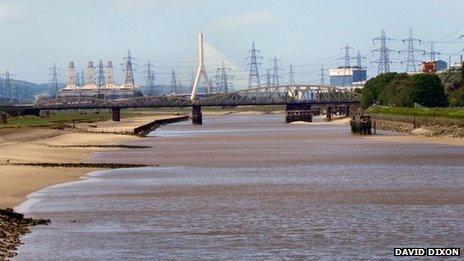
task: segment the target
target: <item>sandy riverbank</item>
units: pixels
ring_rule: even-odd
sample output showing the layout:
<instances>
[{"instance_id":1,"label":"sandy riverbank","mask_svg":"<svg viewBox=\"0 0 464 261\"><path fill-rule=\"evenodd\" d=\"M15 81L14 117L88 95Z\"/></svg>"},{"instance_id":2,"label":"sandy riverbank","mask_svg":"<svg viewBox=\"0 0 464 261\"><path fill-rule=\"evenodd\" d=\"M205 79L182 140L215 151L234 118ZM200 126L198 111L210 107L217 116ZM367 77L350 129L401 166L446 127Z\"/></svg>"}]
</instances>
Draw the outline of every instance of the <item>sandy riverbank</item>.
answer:
<instances>
[{"instance_id":1,"label":"sandy riverbank","mask_svg":"<svg viewBox=\"0 0 464 261\"><path fill-rule=\"evenodd\" d=\"M17 163L81 163L86 162L88 158L94 151L113 150L120 148L110 148L100 145L115 144L143 139L132 135L119 135L123 133L129 133L136 127L168 116L144 116L124 119L120 122L109 121L78 125L78 130L57 130L32 128L0 129L0 164ZM0 165L0 208L14 207L22 202L28 194L48 186L75 180L89 172L96 170L91 168L64 168L60 167L52 168L22 166Z\"/></svg>"},{"instance_id":2,"label":"sandy riverbank","mask_svg":"<svg viewBox=\"0 0 464 261\"><path fill-rule=\"evenodd\" d=\"M155 120L163 119L170 116L161 115L157 116L146 116L124 119L120 122L109 121L92 123L80 123L73 129L60 130L39 128L6 128L0 129L0 181L0 209L12 208L23 202L30 193L52 185L73 181L78 179L88 173L99 169L85 164L92 153L107 150L130 149L130 146L120 145L125 142L134 141L144 139L133 135L120 135L133 133L134 128L151 122ZM29 231L28 227L37 223L33 219L17 219L0 214L0 259L14 256L16 247L19 243L19 237ZM47 167L39 166L24 166L20 164L35 164L35 163L48 165ZM67 164L73 167L57 167L53 165Z\"/></svg>"}]
</instances>

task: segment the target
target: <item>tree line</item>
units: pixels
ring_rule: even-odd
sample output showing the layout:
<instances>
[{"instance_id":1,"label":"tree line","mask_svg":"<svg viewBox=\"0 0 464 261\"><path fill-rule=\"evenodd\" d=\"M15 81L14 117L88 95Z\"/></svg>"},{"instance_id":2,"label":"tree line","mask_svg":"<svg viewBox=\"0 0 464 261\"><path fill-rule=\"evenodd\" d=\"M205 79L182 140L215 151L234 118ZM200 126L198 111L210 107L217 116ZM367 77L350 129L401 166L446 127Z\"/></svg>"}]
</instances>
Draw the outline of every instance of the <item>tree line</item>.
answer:
<instances>
[{"instance_id":1,"label":"tree line","mask_svg":"<svg viewBox=\"0 0 464 261\"><path fill-rule=\"evenodd\" d=\"M362 97L361 101L363 109L375 104L393 107L413 107L415 103L428 107L464 106L464 69L450 69L440 74L417 74L409 75L405 73L387 73L381 74L367 81L362 91Z\"/></svg>"}]
</instances>

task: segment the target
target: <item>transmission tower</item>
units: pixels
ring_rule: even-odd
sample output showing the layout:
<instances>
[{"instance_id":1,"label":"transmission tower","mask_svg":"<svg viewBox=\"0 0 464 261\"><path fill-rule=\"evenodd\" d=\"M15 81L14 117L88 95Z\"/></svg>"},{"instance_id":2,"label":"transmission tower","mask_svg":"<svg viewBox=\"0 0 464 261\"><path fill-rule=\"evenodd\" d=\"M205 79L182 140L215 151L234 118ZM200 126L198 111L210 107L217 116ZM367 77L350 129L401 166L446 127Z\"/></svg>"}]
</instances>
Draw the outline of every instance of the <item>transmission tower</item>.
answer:
<instances>
[{"instance_id":1,"label":"transmission tower","mask_svg":"<svg viewBox=\"0 0 464 261\"><path fill-rule=\"evenodd\" d=\"M400 55L402 53L407 53L407 60L402 61L401 63L406 63L406 72L415 72L416 70L416 64L415 53L420 52L422 52L422 50L416 49L414 47L414 43L416 42L421 43L421 39L415 39L413 36L413 32L411 27L409 30L409 38L405 39L402 40L403 44L407 45L407 48L399 51Z\"/></svg>"},{"instance_id":2,"label":"transmission tower","mask_svg":"<svg viewBox=\"0 0 464 261\"><path fill-rule=\"evenodd\" d=\"M171 90L171 92L177 94L178 92L178 85L176 77L176 74L174 69L172 69L171 78L170 86Z\"/></svg>"},{"instance_id":3,"label":"transmission tower","mask_svg":"<svg viewBox=\"0 0 464 261\"><path fill-rule=\"evenodd\" d=\"M77 73L76 78L76 83L77 85L82 87L85 83L85 79L84 70L80 70L82 71L79 73Z\"/></svg>"},{"instance_id":4,"label":"transmission tower","mask_svg":"<svg viewBox=\"0 0 464 261\"><path fill-rule=\"evenodd\" d=\"M50 69L50 71L49 76L51 77L50 80L50 87L51 91L50 92L51 96L56 97L58 94L59 85L58 87L58 81L57 68L55 63Z\"/></svg>"},{"instance_id":5,"label":"transmission tower","mask_svg":"<svg viewBox=\"0 0 464 261\"><path fill-rule=\"evenodd\" d=\"M76 84L77 86L81 86L81 80L80 73L78 73L75 75L76 79ZM69 85L69 82L68 83Z\"/></svg>"},{"instance_id":6,"label":"transmission tower","mask_svg":"<svg viewBox=\"0 0 464 261\"><path fill-rule=\"evenodd\" d=\"M289 84L291 85L295 85L294 76L294 70L293 65L290 65L289 68Z\"/></svg>"},{"instance_id":7,"label":"transmission tower","mask_svg":"<svg viewBox=\"0 0 464 261\"><path fill-rule=\"evenodd\" d=\"M279 62L280 64L281 60L275 57L274 58L270 60L272 64L272 85L275 86L279 86L280 84L280 78L279 71L282 71L283 69L279 67Z\"/></svg>"},{"instance_id":8,"label":"transmission tower","mask_svg":"<svg viewBox=\"0 0 464 261\"><path fill-rule=\"evenodd\" d=\"M344 60L344 68L349 68L350 66L351 54L351 50L354 50L354 48L349 46L347 43L345 46L340 48L340 49L344 50L344 56L341 58L340 59Z\"/></svg>"},{"instance_id":9,"label":"transmission tower","mask_svg":"<svg viewBox=\"0 0 464 261\"><path fill-rule=\"evenodd\" d=\"M218 68L216 68L215 80L215 84L216 92L220 93L223 92L228 93L229 89L233 86L231 82L233 78L231 74L231 68L225 67L225 65L223 61L222 63L222 67Z\"/></svg>"},{"instance_id":10,"label":"transmission tower","mask_svg":"<svg viewBox=\"0 0 464 261\"><path fill-rule=\"evenodd\" d=\"M376 38L373 39L374 45L376 41L380 41L380 48L372 50L374 51L372 52L378 52L379 54L379 59L371 62L373 63L377 63L378 65L378 72L379 74L383 73L387 73L390 72L390 65L392 62L390 59L389 55L392 50L388 48L387 42L393 40L385 35L385 30L382 30L380 36Z\"/></svg>"},{"instance_id":11,"label":"transmission tower","mask_svg":"<svg viewBox=\"0 0 464 261\"><path fill-rule=\"evenodd\" d=\"M351 58L356 60L356 67L360 68L364 68L362 66L362 62L365 58L366 60L366 57L362 56L361 52L358 50L356 57Z\"/></svg>"},{"instance_id":12,"label":"transmission tower","mask_svg":"<svg viewBox=\"0 0 464 261\"><path fill-rule=\"evenodd\" d=\"M99 97L101 93L101 89L106 83L105 79L104 68L103 62L104 61L100 60L98 65L97 78L98 88L97 97ZM105 99L106 97L106 92L105 94Z\"/></svg>"},{"instance_id":13,"label":"transmission tower","mask_svg":"<svg viewBox=\"0 0 464 261\"><path fill-rule=\"evenodd\" d=\"M271 69L267 69L266 72L265 76L264 74L265 80L265 85L266 87L270 87L271 85L271 81L272 77L271 73Z\"/></svg>"},{"instance_id":14,"label":"transmission tower","mask_svg":"<svg viewBox=\"0 0 464 261\"><path fill-rule=\"evenodd\" d=\"M249 56L245 59L249 60L249 74L248 87L260 87L260 78L259 74L258 65L261 65L261 61L263 57L259 55L260 51L255 48L255 44L256 43L252 42L252 48L249 52Z\"/></svg>"},{"instance_id":15,"label":"transmission tower","mask_svg":"<svg viewBox=\"0 0 464 261\"><path fill-rule=\"evenodd\" d=\"M154 96L155 94L155 90L154 84L155 78L155 74L152 68L150 61L148 61L146 65L146 82L147 94L150 96Z\"/></svg>"},{"instance_id":16,"label":"transmission tower","mask_svg":"<svg viewBox=\"0 0 464 261\"><path fill-rule=\"evenodd\" d=\"M4 87L3 95L6 100L12 100L13 96L12 98L11 78L11 76L12 76L8 70L7 70L5 74L3 75L5 80Z\"/></svg>"},{"instance_id":17,"label":"transmission tower","mask_svg":"<svg viewBox=\"0 0 464 261\"><path fill-rule=\"evenodd\" d=\"M23 102L27 102L31 99L28 96L28 87L26 82L23 82L22 87L22 92L21 97L22 95L22 100Z\"/></svg>"},{"instance_id":18,"label":"transmission tower","mask_svg":"<svg viewBox=\"0 0 464 261\"><path fill-rule=\"evenodd\" d=\"M435 61L436 59L436 55L440 55L441 53L437 51L435 51L435 43L436 42L432 41L430 43L430 52L425 52L424 50L424 55L430 55L430 61Z\"/></svg>"},{"instance_id":19,"label":"transmission tower","mask_svg":"<svg viewBox=\"0 0 464 261\"><path fill-rule=\"evenodd\" d=\"M325 76L325 72L324 65L321 66L320 77L320 81L321 85L324 85Z\"/></svg>"},{"instance_id":20,"label":"transmission tower","mask_svg":"<svg viewBox=\"0 0 464 261\"><path fill-rule=\"evenodd\" d=\"M125 85L130 85L135 86L133 64L132 60L134 59L131 55L130 50L128 50L128 54L126 58L125 56L126 62L125 68L124 70L126 75L125 78Z\"/></svg>"}]
</instances>

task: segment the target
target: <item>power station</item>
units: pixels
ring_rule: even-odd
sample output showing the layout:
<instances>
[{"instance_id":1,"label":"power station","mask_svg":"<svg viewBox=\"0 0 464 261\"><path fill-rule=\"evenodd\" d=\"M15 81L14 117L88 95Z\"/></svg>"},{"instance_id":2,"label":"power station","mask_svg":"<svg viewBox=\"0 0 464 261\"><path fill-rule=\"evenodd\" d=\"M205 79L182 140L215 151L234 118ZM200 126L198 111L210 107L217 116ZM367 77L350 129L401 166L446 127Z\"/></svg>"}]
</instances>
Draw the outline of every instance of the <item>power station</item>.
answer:
<instances>
[{"instance_id":1,"label":"power station","mask_svg":"<svg viewBox=\"0 0 464 261\"><path fill-rule=\"evenodd\" d=\"M134 81L132 63L132 58L129 51L126 59L125 72L125 82L119 85L115 83L114 78L112 61L107 61L106 72L103 72L103 64L100 62L98 73L98 85L95 78L95 68L92 61L88 61L87 72L87 76L85 82L81 85L76 81L77 77L74 62L70 62L68 68L68 80L67 85L63 89L59 91L58 97L73 97L77 96L82 97L94 97L112 100L128 98L134 97L138 88Z\"/></svg>"}]
</instances>

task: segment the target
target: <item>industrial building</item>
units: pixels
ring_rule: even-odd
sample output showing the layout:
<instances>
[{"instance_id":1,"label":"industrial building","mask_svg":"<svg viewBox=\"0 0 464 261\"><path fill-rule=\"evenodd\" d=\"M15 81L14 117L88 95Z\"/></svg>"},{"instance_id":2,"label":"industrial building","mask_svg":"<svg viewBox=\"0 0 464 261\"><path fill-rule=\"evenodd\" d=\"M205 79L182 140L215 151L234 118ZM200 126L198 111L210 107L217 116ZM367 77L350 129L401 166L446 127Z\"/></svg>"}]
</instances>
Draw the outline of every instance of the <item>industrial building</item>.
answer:
<instances>
[{"instance_id":1,"label":"industrial building","mask_svg":"<svg viewBox=\"0 0 464 261\"><path fill-rule=\"evenodd\" d=\"M367 79L367 72L364 68L356 66L350 67L339 67L334 69L330 69L329 72L330 82L330 86L341 87L352 87L362 85Z\"/></svg>"},{"instance_id":2,"label":"industrial building","mask_svg":"<svg viewBox=\"0 0 464 261\"><path fill-rule=\"evenodd\" d=\"M96 83L95 76L95 68L92 61L89 62L87 68L87 75L85 83L81 86L78 85L76 79L76 74L74 62L70 62L68 68L68 82L65 88L61 89L59 92L59 97L95 97L113 100L134 97L138 88L134 81L131 59L130 52L129 53L125 70L126 75L124 84L119 85L114 82L113 67L112 62L108 61L104 75L103 74L103 68L100 73L98 84Z\"/></svg>"}]
</instances>

